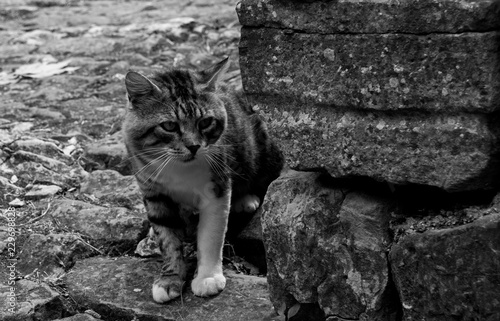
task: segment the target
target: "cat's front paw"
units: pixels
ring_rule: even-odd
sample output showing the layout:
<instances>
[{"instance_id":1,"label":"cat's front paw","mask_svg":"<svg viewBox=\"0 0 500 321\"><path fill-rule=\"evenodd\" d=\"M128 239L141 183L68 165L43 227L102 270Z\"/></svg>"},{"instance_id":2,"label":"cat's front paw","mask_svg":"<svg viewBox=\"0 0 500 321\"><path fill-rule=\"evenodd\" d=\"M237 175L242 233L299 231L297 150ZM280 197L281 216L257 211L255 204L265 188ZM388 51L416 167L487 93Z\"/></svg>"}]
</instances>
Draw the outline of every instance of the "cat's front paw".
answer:
<instances>
[{"instance_id":1,"label":"cat's front paw","mask_svg":"<svg viewBox=\"0 0 500 321\"><path fill-rule=\"evenodd\" d=\"M152 289L152 293L154 301L158 303L164 303L174 299L180 296L182 292L183 280L177 275L172 275L170 276L164 276L154 281Z\"/></svg>"},{"instance_id":2,"label":"cat's front paw","mask_svg":"<svg viewBox=\"0 0 500 321\"><path fill-rule=\"evenodd\" d=\"M193 280L191 285L193 293L197 296L205 297L217 294L222 291L225 287L226 283L226 278L221 274L216 274L210 277L202 277L198 276Z\"/></svg>"},{"instance_id":3,"label":"cat's front paw","mask_svg":"<svg viewBox=\"0 0 500 321\"><path fill-rule=\"evenodd\" d=\"M244 196L237 200L236 201L233 205L233 210L237 213L245 212L248 213L252 213L256 211L260 204L260 200L258 196L249 194Z\"/></svg>"}]
</instances>

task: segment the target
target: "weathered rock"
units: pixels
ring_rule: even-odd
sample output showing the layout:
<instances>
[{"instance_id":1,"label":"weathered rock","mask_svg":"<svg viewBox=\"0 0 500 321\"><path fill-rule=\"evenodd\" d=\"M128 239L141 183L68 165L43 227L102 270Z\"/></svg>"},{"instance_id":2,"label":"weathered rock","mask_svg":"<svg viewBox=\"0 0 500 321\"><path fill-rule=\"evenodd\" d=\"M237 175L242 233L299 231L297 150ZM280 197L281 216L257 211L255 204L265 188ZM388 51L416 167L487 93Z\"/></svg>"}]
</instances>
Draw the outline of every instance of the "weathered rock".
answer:
<instances>
[{"instance_id":1,"label":"weathered rock","mask_svg":"<svg viewBox=\"0 0 500 321\"><path fill-rule=\"evenodd\" d=\"M319 104L330 104L332 111L346 108L357 109L392 110L417 109L452 113L461 111L492 112L500 107L500 83L498 49L500 42L500 33L496 32L453 34L436 34L425 36L402 34L390 34L330 35L295 33L284 30L243 28L240 46L242 74L245 92L256 96L262 104L267 99L261 94L277 94Z\"/></svg>"},{"instance_id":2,"label":"weathered rock","mask_svg":"<svg viewBox=\"0 0 500 321\"><path fill-rule=\"evenodd\" d=\"M13 198L18 195L23 191L23 189L11 183L10 183L9 179L6 178L2 176L0 176L0 195L2 195L2 198L6 200L9 199Z\"/></svg>"},{"instance_id":3,"label":"weathered rock","mask_svg":"<svg viewBox=\"0 0 500 321\"><path fill-rule=\"evenodd\" d=\"M112 244L123 250L128 250L134 248L137 243L147 234L148 225L146 215L131 211L123 207L104 207L94 205L80 201L64 200L58 200L53 203L54 210L50 213L51 218L57 220L62 226L66 226L71 231L76 232L92 239L99 243Z\"/></svg>"},{"instance_id":4,"label":"weathered rock","mask_svg":"<svg viewBox=\"0 0 500 321\"><path fill-rule=\"evenodd\" d=\"M85 258L96 252L89 246L85 244L81 237L75 234L51 234L47 235L37 234L31 234L22 246L22 249L19 255L22 258L17 265L17 269L23 276L32 273L36 268L41 275L48 275L55 274L59 275L73 266L76 259Z\"/></svg>"},{"instance_id":5,"label":"weathered rock","mask_svg":"<svg viewBox=\"0 0 500 321\"><path fill-rule=\"evenodd\" d=\"M20 150L34 154L40 155L57 160L63 162L68 165L71 165L74 161L72 157L67 155L53 142L35 138L26 137L26 138L19 140L14 141L9 147L13 150Z\"/></svg>"},{"instance_id":6,"label":"weathered rock","mask_svg":"<svg viewBox=\"0 0 500 321\"><path fill-rule=\"evenodd\" d=\"M17 174L26 184L29 183L54 184L63 187L78 186L81 180L89 175L88 173L81 168L77 163L70 166L59 160L25 151L20 151L16 151L9 160L10 163Z\"/></svg>"},{"instance_id":7,"label":"weathered rock","mask_svg":"<svg viewBox=\"0 0 500 321\"><path fill-rule=\"evenodd\" d=\"M142 194L136 181L134 176L124 176L113 170L96 170L89 175L87 179L83 181L80 190L81 193L91 194L104 202L115 204L129 208L133 208L139 211L145 211L142 198Z\"/></svg>"},{"instance_id":8,"label":"weathered rock","mask_svg":"<svg viewBox=\"0 0 500 321\"><path fill-rule=\"evenodd\" d=\"M404 320L487 320L491 321L500 319L500 276L498 272L500 264L500 215L498 211L494 214L486 215L469 224L440 230L432 230L405 236L392 246L390 253L390 260L394 278L404 310Z\"/></svg>"},{"instance_id":9,"label":"weathered rock","mask_svg":"<svg viewBox=\"0 0 500 321\"><path fill-rule=\"evenodd\" d=\"M105 138L96 142L92 143L87 146L85 156L98 164L97 167L91 167L90 170L101 169L99 170L108 169L112 169L117 171L123 175L128 175L132 174L132 169L122 137L121 132L119 132L114 135Z\"/></svg>"},{"instance_id":10,"label":"weathered rock","mask_svg":"<svg viewBox=\"0 0 500 321\"><path fill-rule=\"evenodd\" d=\"M99 319L94 317L89 314L85 313L81 314L77 314L73 316L55 320L53 321L94 321L103 320L99 318Z\"/></svg>"},{"instance_id":11,"label":"weathered rock","mask_svg":"<svg viewBox=\"0 0 500 321\"><path fill-rule=\"evenodd\" d=\"M386 249L390 241L388 233L389 211L391 204L388 199L358 191L351 191L344 187L334 185L335 181L320 174L289 171L270 185L263 208L262 223L268 266L268 278L273 305L278 309L290 294L301 304L319 303L326 316L335 316L346 319L359 319L366 317L371 320L389 320L393 303L384 299L389 277Z\"/></svg>"},{"instance_id":12,"label":"weathered rock","mask_svg":"<svg viewBox=\"0 0 500 321\"><path fill-rule=\"evenodd\" d=\"M492 120L487 115L462 115L448 116L444 115L375 113L364 111L342 111L338 112L327 107L317 107L268 97L267 102L258 106L267 122L272 135L277 138L290 166L298 169L325 168L333 177L344 177L352 175L365 176L398 184L414 183L436 186L449 191L469 190L491 188L497 185L499 172L498 159L498 138L491 132Z\"/></svg>"},{"instance_id":13,"label":"weathered rock","mask_svg":"<svg viewBox=\"0 0 500 321\"><path fill-rule=\"evenodd\" d=\"M2 291L0 291L0 319L7 321L25 321L52 320L60 318L63 316L65 310L60 296L58 292L52 289L46 284L42 282L35 282L28 280L17 280L13 291L10 287L5 287L2 282ZM13 311L7 309L11 307L10 302L14 302ZM10 301L12 297L16 300ZM13 292L15 296L11 296Z\"/></svg>"},{"instance_id":14,"label":"weathered rock","mask_svg":"<svg viewBox=\"0 0 500 321\"><path fill-rule=\"evenodd\" d=\"M242 25L255 27L260 26L276 28L299 30L304 32L325 34L332 33L418 33L423 34L434 33L456 33L468 31L489 31L500 27L498 16L500 9L499 3L494 0L468 0L464 1L452 0L441 1L429 0L401 0L396 3L390 0L364 1L353 0L339 1L290 1L268 0L245 0L236 8Z\"/></svg>"},{"instance_id":15,"label":"weathered rock","mask_svg":"<svg viewBox=\"0 0 500 321\"><path fill-rule=\"evenodd\" d=\"M25 199L30 200L36 200L55 196L58 193L62 191L62 187L55 185L42 185L36 184L38 185L33 185L33 187L24 195Z\"/></svg>"},{"instance_id":16,"label":"weathered rock","mask_svg":"<svg viewBox=\"0 0 500 321\"><path fill-rule=\"evenodd\" d=\"M272 313L272 307L267 297L267 284L264 278L233 274L230 270L226 272L227 280L226 288L220 295L207 299L195 297L188 289L183 296L182 303L178 300L164 305L160 305L154 302L151 296L151 285L160 269L160 262L154 259L141 259L129 257L111 258L99 258L88 259L78 262L65 279L71 297L81 306L89 308L97 312L106 320L130 320L135 317L139 320L181 320L192 321L205 320L209 321L224 320L233 320L250 321L261 320Z\"/></svg>"}]
</instances>

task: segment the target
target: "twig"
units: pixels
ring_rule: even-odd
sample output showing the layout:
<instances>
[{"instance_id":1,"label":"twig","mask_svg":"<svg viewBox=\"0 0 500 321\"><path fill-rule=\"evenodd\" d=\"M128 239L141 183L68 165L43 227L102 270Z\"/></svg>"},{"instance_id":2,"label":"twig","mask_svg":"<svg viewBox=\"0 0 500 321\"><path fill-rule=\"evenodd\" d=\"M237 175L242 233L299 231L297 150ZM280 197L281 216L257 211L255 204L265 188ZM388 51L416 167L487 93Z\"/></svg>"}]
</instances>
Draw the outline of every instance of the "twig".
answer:
<instances>
[{"instance_id":1,"label":"twig","mask_svg":"<svg viewBox=\"0 0 500 321\"><path fill-rule=\"evenodd\" d=\"M15 227L19 227L31 224L35 222L40 219L47 214L50 208L51 204L49 201L47 208L46 209L40 216L36 217L25 223L20 224L16 225L15 226Z\"/></svg>"}]
</instances>

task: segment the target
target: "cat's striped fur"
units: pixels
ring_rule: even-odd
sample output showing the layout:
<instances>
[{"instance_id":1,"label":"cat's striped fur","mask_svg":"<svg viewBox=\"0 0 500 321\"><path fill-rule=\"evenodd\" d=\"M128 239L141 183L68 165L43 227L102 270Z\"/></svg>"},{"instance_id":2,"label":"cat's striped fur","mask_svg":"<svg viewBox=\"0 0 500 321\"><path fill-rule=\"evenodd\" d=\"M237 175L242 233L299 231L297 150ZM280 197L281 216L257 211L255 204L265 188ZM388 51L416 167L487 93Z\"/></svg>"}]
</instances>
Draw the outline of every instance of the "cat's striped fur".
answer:
<instances>
[{"instance_id":1,"label":"cat's striped fur","mask_svg":"<svg viewBox=\"0 0 500 321\"><path fill-rule=\"evenodd\" d=\"M265 125L257 114L247 106L243 97L233 92L219 81L228 64L227 59L203 72L175 70L158 73L149 78L135 72L128 72L125 80L129 102L129 106L123 127L126 146L136 171L136 177L144 195L144 200L154 232L158 238L164 259L161 275L153 285L153 297L158 302L166 302L180 295L186 274L182 253L182 243L179 238L186 226L187 219L181 215L181 208L188 206L200 213L197 231L197 247L198 263L196 275L190 286L196 295L203 296L216 294L225 287L225 279L222 273L222 250L230 208L235 212L254 212L259 205L270 182L278 176L283 166L282 154L268 136Z\"/></svg>"}]
</instances>

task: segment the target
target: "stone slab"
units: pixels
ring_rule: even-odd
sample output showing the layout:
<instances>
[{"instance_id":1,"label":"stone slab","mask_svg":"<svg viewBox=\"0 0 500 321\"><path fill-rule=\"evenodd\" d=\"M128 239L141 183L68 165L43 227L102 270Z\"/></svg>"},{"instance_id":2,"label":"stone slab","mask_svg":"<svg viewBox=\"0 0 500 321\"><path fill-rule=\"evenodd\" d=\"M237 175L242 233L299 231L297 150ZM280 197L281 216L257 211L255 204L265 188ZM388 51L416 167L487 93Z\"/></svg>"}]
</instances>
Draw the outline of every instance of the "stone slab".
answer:
<instances>
[{"instance_id":1,"label":"stone slab","mask_svg":"<svg viewBox=\"0 0 500 321\"><path fill-rule=\"evenodd\" d=\"M117 247L121 246L128 249L135 247L138 242L146 235L149 225L145 214L135 212L123 207L109 207L99 206L75 200L56 200L53 204L53 208L48 219L55 220L70 231L78 233L83 236L90 238L98 243L113 244Z\"/></svg>"},{"instance_id":2,"label":"stone slab","mask_svg":"<svg viewBox=\"0 0 500 321\"><path fill-rule=\"evenodd\" d=\"M60 275L73 266L76 259L91 256L95 251L90 246L86 245L79 235L70 233L58 234L53 233L46 235L34 233L28 236L27 240L23 243L20 255L20 261L17 265L17 269L21 275L26 275L32 273L37 269L40 275Z\"/></svg>"},{"instance_id":3,"label":"stone slab","mask_svg":"<svg viewBox=\"0 0 500 321\"><path fill-rule=\"evenodd\" d=\"M435 34L423 36L402 34L326 35L298 33L291 31L266 28L242 28L242 36L240 44L240 61L244 91L249 94L260 95L264 94L279 95L304 101L330 105L334 108L386 110L423 110L435 112L491 112L500 109L500 58L498 51L500 40L500 32L449 34Z\"/></svg>"},{"instance_id":4,"label":"stone slab","mask_svg":"<svg viewBox=\"0 0 500 321\"><path fill-rule=\"evenodd\" d=\"M130 257L108 258L98 257L79 261L65 278L69 293L74 300L82 307L94 310L105 320L131 320L135 318L139 320L155 320L159 321L176 320L194 321L203 320L209 321L230 320L250 321L261 320L273 313L272 306L268 298L267 285L265 278L241 275L226 270L227 283L226 289L217 296L209 298L197 298L187 289L182 298L166 304L158 304L153 301L151 294L151 286L160 270L161 262L155 259L141 259Z\"/></svg>"},{"instance_id":5,"label":"stone slab","mask_svg":"<svg viewBox=\"0 0 500 321\"><path fill-rule=\"evenodd\" d=\"M92 195L104 202L118 205L144 212L145 211L142 194L134 176L124 176L113 170L96 170L89 174L87 178L82 182L80 190L81 193Z\"/></svg>"},{"instance_id":6,"label":"stone slab","mask_svg":"<svg viewBox=\"0 0 500 321\"><path fill-rule=\"evenodd\" d=\"M290 166L303 171L318 168L326 169L333 177L364 176L397 184L413 183L436 186L449 191L462 191L493 188L497 183L499 174L498 157L498 137L494 119L485 115L475 115L471 114L450 116L439 114L430 115L425 113L394 113L359 111L339 111L326 106L317 106L286 100L280 97L252 96L250 100L260 111L267 123L272 136L277 140Z\"/></svg>"},{"instance_id":7,"label":"stone slab","mask_svg":"<svg viewBox=\"0 0 500 321\"><path fill-rule=\"evenodd\" d=\"M500 1L492 0L371 0L309 1L251 0L243 0L237 7L240 23L244 26L260 27L261 26L277 28L298 30L309 33L320 33L324 34L337 33L455 33L469 31L487 31L500 28L500 22L498 18L500 11Z\"/></svg>"},{"instance_id":8,"label":"stone slab","mask_svg":"<svg viewBox=\"0 0 500 321\"><path fill-rule=\"evenodd\" d=\"M398 289L404 312L404 320L426 320L430 321L447 320L482 320L489 321L500 320L500 214L496 213L484 216L471 223L457 227L414 234L405 236L392 246L390 253L390 259L395 282Z\"/></svg>"},{"instance_id":9,"label":"stone slab","mask_svg":"<svg viewBox=\"0 0 500 321\"><path fill-rule=\"evenodd\" d=\"M15 282L15 285L13 289L2 284L0 294L0 319L7 321L26 321L49 320L57 319L62 317L65 311L64 305L59 293L43 282L36 282L22 279Z\"/></svg>"},{"instance_id":10,"label":"stone slab","mask_svg":"<svg viewBox=\"0 0 500 321\"><path fill-rule=\"evenodd\" d=\"M263 233L268 267L268 279L272 301L277 310L285 302L290 295L301 305L318 303L325 315L338 317L340 319L357 320L363 317L367 320L389 320L392 301L384 301L389 277L386 249L390 241L388 233L388 224L391 201L385 197L352 190L344 186L337 184L326 175L310 172L302 172L288 171L270 185L263 207L262 220Z\"/></svg>"}]
</instances>

